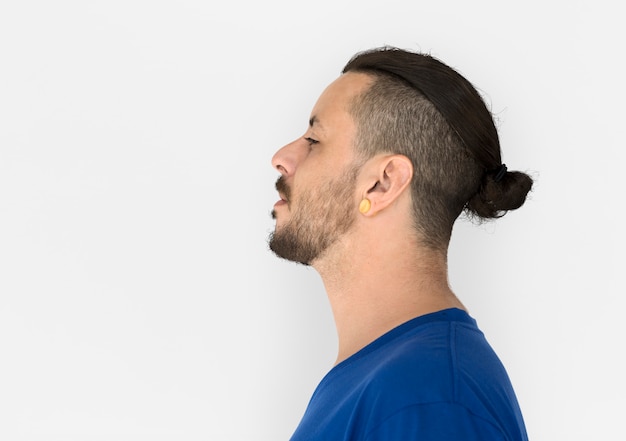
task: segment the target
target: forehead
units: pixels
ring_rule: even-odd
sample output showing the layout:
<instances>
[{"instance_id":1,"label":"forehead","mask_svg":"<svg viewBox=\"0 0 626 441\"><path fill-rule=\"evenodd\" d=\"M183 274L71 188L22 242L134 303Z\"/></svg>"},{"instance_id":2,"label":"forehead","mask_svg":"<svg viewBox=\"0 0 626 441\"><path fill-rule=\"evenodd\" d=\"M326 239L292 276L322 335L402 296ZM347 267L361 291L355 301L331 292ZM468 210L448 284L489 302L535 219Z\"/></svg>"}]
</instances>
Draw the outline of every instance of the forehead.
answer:
<instances>
[{"instance_id":1,"label":"forehead","mask_svg":"<svg viewBox=\"0 0 626 441\"><path fill-rule=\"evenodd\" d=\"M326 123L330 123L327 118L337 119L345 121L351 119L348 113L350 105L356 97L368 89L372 82L372 78L368 74L348 72L342 75L330 84L321 94L313 109L311 116L311 124L315 123L323 127Z\"/></svg>"}]
</instances>

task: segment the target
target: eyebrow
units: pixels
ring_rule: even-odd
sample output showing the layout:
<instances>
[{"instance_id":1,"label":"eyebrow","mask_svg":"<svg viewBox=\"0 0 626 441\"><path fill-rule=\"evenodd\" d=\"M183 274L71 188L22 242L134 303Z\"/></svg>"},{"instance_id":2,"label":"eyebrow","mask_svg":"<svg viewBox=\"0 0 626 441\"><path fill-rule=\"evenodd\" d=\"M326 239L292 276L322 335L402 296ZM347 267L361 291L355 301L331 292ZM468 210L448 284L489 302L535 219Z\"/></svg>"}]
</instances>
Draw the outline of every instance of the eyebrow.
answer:
<instances>
[{"instance_id":1,"label":"eyebrow","mask_svg":"<svg viewBox=\"0 0 626 441\"><path fill-rule=\"evenodd\" d=\"M320 121L316 114L314 115L310 118L309 123L309 127L312 128L317 127L318 131L322 132L326 131L323 125Z\"/></svg>"}]
</instances>

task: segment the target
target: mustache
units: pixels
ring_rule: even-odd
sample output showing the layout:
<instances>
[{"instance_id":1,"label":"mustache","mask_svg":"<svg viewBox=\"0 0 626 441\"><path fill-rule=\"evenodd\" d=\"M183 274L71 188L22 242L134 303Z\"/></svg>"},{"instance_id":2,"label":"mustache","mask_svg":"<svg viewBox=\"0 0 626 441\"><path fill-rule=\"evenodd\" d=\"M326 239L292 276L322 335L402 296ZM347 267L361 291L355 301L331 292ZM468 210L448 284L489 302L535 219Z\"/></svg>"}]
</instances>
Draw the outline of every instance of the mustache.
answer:
<instances>
[{"instance_id":1,"label":"mustache","mask_svg":"<svg viewBox=\"0 0 626 441\"><path fill-rule=\"evenodd\" d=\"M291 190L290 189L286 183L284 176L280 176L277 180L275 184L275 187L277 191L283 195L286 201L289 201L290 197Z\"/></svg>"}]
</instances>

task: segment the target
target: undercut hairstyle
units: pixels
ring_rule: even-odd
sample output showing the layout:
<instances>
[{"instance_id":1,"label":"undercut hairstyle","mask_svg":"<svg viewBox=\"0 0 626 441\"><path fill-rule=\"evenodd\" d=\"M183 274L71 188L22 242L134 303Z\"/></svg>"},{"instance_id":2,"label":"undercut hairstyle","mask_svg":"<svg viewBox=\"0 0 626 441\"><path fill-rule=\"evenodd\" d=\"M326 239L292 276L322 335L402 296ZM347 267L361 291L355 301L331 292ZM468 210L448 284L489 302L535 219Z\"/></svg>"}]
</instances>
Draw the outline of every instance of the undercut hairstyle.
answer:
<instances>
[{"instance_id":1,"label":"undercut hairstyle","mask_svg":"<svg viewBox=\"0 0 626 441\"><path fill-rule=\"evenodd\" d=\"M355 119L357 127L356 150L365 159L380 153L402 154L410 159L414 167L414 174L411 185L415 227L425 245L438 250L446 250L455 220L464 212L470 217L479 220L494 219L522 206L533 184L533 179L524 172L508 171L502 163L499 139L492 115L479 94L472 84L456 71L430 55L387 46L356 53L341 72L361 72L373 77L372 85L354 100L349 110Z\"/></svg>"}]
</instances>

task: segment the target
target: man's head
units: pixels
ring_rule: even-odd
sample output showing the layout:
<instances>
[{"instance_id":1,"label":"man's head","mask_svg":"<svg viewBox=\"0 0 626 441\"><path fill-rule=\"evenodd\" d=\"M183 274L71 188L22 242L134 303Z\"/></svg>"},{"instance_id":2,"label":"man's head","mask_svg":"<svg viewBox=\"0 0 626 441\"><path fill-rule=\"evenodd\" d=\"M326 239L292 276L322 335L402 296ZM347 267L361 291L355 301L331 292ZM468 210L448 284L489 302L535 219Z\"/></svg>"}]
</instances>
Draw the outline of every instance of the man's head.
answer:
<instances>
[{"instance_id":1,"label":"man's head","mask_svg":"<svg viewBox=\"0 0 626 441\"><path fill-rule=\"evenodd\" d=\"M491 115L478 93L470 83L454 70L430 56L392 48L380 48L356 54L346 65L341 76L326 89L314 107L306 134L277 152L272 162L282 175L277 185L282 198L275 207L276 230L270 240L270 248L278 255L287 259L309 264L349 231L358 215L359 201L368 194L355 187L372 160L381 167L378 181L369 184L371 194L389 190L393 186L386 180L393 171L399 176L392 198L397 198L403 192L410 195L412 226L421 244L445 253L455 220L463 210L482 218L498 217L522 205L533 181L523 173L506 171L502 166L498 135ZM408 175L406 186L401 180Z\"/></svg>"}]
</instances>

